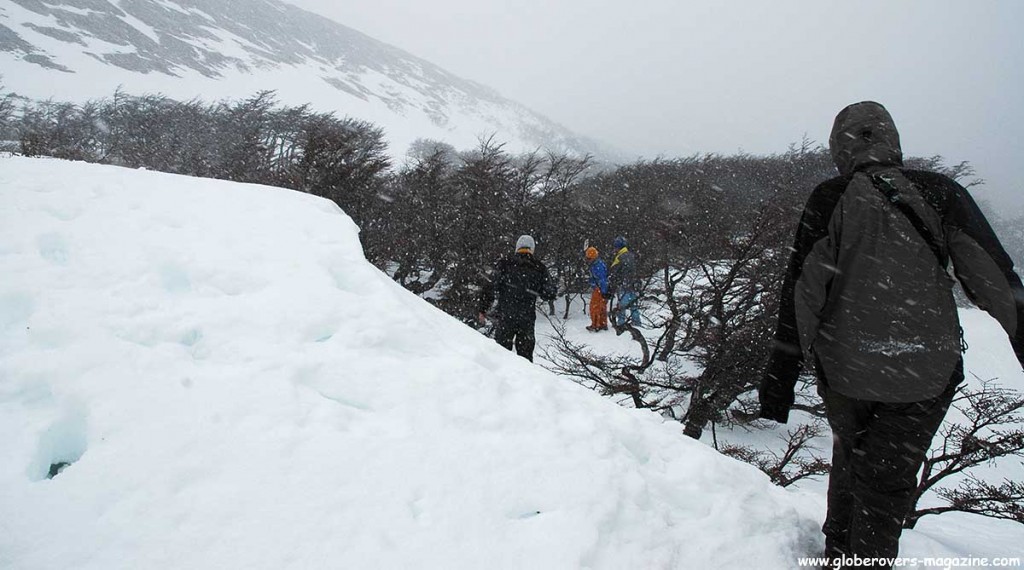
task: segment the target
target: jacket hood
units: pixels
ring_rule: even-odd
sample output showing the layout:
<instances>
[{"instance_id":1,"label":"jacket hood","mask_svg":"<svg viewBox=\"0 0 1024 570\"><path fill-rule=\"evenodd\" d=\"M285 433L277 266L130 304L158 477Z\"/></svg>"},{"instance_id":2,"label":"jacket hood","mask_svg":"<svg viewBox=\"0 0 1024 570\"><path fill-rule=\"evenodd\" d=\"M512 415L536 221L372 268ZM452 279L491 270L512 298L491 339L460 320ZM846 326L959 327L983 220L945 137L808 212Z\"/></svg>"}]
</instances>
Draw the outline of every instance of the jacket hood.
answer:
<instances>
[{"instance_id":1,"label":"jacket hood","mask_svg":"<svg viewBox=\"0 0 1024 570\"><path fill-rule=\"evenodd\" d=\"M847 175L869 166L902 166L903 162L898 131L890 114L881 104L869 100L851 105L843 109L836 117L830 137L829 145L832 158L841 175Z\"/></svg>"}]
</instances>

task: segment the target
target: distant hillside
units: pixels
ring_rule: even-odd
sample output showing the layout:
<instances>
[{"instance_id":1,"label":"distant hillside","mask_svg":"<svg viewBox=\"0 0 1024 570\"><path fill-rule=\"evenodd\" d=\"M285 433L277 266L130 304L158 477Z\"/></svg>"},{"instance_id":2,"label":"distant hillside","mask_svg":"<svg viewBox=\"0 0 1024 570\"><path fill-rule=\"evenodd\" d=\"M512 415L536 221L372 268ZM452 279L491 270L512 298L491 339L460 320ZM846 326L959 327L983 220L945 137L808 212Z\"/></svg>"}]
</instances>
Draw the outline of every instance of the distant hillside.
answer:
<instances>
[{"instance_id":1,"label":"distant hillside","mask_svg":"<svg viewBox=\"0 0 1024 570\"><path fill-rule=\"evenodd\" d=\"M7 89L28 97L78 100L109 95L119 86L132 93L161 92L176 98L241 98L263 90L276 90L283 103L295 104L311 103L315 108L374 122L384 128L393 154L401 155L416 138L436 138L462 148L475 146L479 138L494 134L514 151L540 149L581 154L608 155L597 142L577 136L565 128L479 84L458 77L433 64L325 18L275 0L11 0L0 5L0 74Z\"/></svg>"}]
</instances>

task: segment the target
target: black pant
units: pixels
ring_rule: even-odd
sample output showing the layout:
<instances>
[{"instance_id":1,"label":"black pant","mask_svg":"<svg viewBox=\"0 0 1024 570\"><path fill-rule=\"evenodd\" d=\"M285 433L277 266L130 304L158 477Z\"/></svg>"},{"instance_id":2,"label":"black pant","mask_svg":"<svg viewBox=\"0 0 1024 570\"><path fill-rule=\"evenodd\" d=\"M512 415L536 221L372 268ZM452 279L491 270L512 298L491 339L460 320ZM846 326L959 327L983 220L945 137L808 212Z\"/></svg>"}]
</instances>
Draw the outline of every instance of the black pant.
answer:
<instances>
[{"instance_id":1,"label":"black pant","mask_svg":"<svg viewBox=\"0 0 1024 570\"><path fill-rule=\"evenodd\" d=\"M834 439L833 456L828 491L828 512L822 529L826 539L826 556L836 558L843 555L873 558L897 557L903 522L911 507L912 496L918 485L918 474L932 440L949 407L957 386L964 378L962 361L957 364L946 391L934 398L912 403L886 403L852 399L829 389L819 366L819 393L824 400Z\"/></svg>"},{"instance_id":2,"label":"black pant","mask_svg":"<svg viewBox=\"0 0 1024 570\"><path fill-rule=\"evenodd\" d=\"M519 321L507 319L500 319L494 333L496 342L507 349L512 350L514 345L517 354L532 362L535 344L534 321Z\"/></svg>"}]
</instances>

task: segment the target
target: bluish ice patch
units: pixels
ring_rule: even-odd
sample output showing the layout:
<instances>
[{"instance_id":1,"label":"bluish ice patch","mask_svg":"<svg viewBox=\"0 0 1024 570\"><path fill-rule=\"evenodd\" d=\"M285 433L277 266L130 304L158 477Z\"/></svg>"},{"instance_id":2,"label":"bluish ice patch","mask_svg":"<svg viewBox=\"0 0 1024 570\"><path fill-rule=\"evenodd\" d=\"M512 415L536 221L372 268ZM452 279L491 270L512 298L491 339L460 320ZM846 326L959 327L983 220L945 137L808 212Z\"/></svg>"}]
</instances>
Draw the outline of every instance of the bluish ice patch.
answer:
<instances>
[{"instance_id":1,"label":"bluish ice patch","mask_svg":"<svg viewBox=\"0 0 1024 570\"><path fill-rule=\"evenodd\" d=\"M35 309L35 299L31 294L24 292L13 292L0 295L0 330L12 329L18 327L22 327L26 325Z\"/></svg>"},{"instance_id":2,"label":"bluish ice patch","mask_svg":"<svg viewBox=\"0 0 1024 570\"><path fill-rule=\"evenodd\" d=\"M66 265L69 259L69 248L67 240L63 235L56 233L49 233L40 235L36 238L36 242L39 253L46 260L57 265Z\"/></svg>"},{"instance_id":3,"label":"bluish ice patch","mask_svg":"<svg viewBox=\"0 0 1024 570\"><path fill-rule=\"evenodd\" d=\"M198 329L191 329L183 334L179 340L180 344L188 347L192 347L198 344L202 340L203 336L202 331Z\"/></svg>"},{"instance_id":4,"label":"bluish ice patch","mask_svg":"<svg viewBox=\"0 0 1024 570\"><path fill-rule=\"evenodd\" d=\"M191 290L191 280L187 274L181 267L171 264L165 264L160 270L160 276L162 285L166 291L173 293L185 292Z\"/></svg>"}]
</instances>

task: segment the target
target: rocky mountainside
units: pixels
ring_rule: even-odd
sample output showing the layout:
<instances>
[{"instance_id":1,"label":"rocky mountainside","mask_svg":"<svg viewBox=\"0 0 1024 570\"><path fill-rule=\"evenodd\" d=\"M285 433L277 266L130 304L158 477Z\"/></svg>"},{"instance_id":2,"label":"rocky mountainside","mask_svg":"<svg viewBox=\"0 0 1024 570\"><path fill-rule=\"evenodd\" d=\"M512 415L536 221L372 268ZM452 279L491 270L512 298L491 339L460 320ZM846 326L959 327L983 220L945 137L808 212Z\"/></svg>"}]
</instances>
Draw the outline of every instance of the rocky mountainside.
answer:
<instances>
[{"instance_id":1,"label":"rocky mountainside","mask_svg":"<svg viewBox=\"0 0 1024 570\"><path fill-rule=\"evenodd\" d=\"M416 138L435 138L462 148L473 147L481 137L494 136L514 150L546 149L574 153L605 154L597 143L584 138L481 85L456 76L435 65L323 17L275 0L8 0L0 4L0 72L6 90L36 99L80 100L111 95L118 86L131 93L160 92L172 97L214 99L245 97L262 90L274 90L284 104L310 104L315 108L374 122L384 128L393 154L401 155Z\"/></svg>"}]
</instances>

